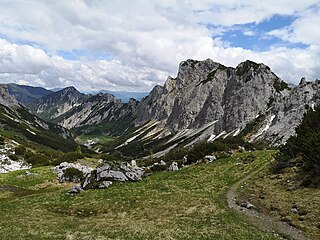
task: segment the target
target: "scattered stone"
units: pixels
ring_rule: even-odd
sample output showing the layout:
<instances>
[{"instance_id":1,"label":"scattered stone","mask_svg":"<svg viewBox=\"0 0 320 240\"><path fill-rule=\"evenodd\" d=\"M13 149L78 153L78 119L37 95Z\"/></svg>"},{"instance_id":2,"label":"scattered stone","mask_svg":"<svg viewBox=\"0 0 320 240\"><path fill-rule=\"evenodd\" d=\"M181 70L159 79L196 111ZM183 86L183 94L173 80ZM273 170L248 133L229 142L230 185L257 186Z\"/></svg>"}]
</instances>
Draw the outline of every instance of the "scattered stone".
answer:
<instances>
[{"instance_id":1,"label":"scattered stone","mask_svg":"<svg viewBox=\"0 0 320 240\"><path fill-rule=\"evenodd\" d=\"M160 162L160 165L165 166L166 165L166 161L165 163L162 159Z\"/></svg>"},{"instance_id":2,"label":"scattered stone","mask_svg":"<svg viewBox=\"0 0 320 240\"><path fill-rule=\"evenodd\" d=\"M137 167L137 165L136 160L131 160L131 166L133 167Z\"/></svg>"},{"instance_id":3,"label":"scattered stone","mask_svg":"<svg viewBox=\"0 0 320 240\"><path fill-rule=\"evenodd\" d=\"M246 203L241 203L241 205L240 206L247 209L251 210L255 208L256 207L252 204L248 202Z\"/></svg>"},{"instance_id":4,"label":"scattered stone","mask_svg":"<svg viewBox=\"0 0 320 240\"><path fill-rule=\"evenodd\" d=\"M298 214L298 209L296 208L291 208L291 212L294 214Z\"/></svg>"},{"instance_id":5,"label":"scattered stone","mask_svg":"<svg viewBox=\"0 0 320 240\"><path fill-rule=\"evenodd\" d=\"M76 194L77 194L83 191L84 191L81 186L77 185L73 186L68 192L68 194L73 194L71 195Z\"/></svg>"},{"instance_id":6,"label":"scattered stone","mask_svg":"<svg viewBox=\"0 0 320 240\"><path fill-rule=\"evenodd\" d=\"M98 187L98 188L102 189L107 188L114 183L111 181L102 181Z\"/></svg>"},{"instance_id":7,"label":"scattered stone","mask_svg":"<svg viewBox=\"0 0 320 240\"><path fill-rule=\"evenodd\" d=\"M215 161L216 159L217 158L213 155L207 155L203 158L209 162Z\"/></svg>"},{"instance_id":8,"label":"scattered stone","mask_svg":"<svg viewBox=\"0 0 320 240\"><path fill-rule=\"evenodd\" d=\"M183 163L187 163L188 161L186 154L183 158Z\"/></svg>"},{"instance_id":9,"label":"scattered stone","mask_svg":"<svg viewBox=\"0 0 320 240\"><path fill-rule=\"evenodd\" d=\"M179 170L178 163L176 162L172 162L168 169L168 171L175 171Z\"/></svg>"}]
</instances>

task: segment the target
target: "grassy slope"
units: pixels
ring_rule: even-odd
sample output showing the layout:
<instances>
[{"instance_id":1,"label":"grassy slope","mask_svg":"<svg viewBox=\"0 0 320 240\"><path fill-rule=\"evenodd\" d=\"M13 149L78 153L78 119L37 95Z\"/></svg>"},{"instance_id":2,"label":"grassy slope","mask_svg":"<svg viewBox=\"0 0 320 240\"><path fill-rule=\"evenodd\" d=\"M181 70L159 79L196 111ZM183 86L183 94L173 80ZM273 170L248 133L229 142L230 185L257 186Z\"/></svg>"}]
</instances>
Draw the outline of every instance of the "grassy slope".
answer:
<instances>
[{"instance_id":1,"label":"grassy slope","mask_svg":"<svg viewBox=\"0 0 320 240\"><path fill-rule=\"evenodd\" d=\"M297 168L289 168L284 173L278 174L271 174L267 168L256 176L248 181L243 187L239 193L240 195L240 202L248 201L252 203L257 207L258 211L264 212L273 216L280 220L285 221L297 228L307 233L311 239L320 239L320 189L312 188L304 188L300 187L301 182L297 181L298 177ZM292 213L291 211L292 207L298 209L298 213Z\"/></svg>"},{"instance_id":2,"label":"grassy slope","mask_svg":"<svg viewBox=\"0 0 320 240\"><path fill-rule=\"evenodd\" d=\"M86 143L86 141L90 140L94 140L95 142L103 144L111 142L114 140L114 137L106 135L81 135L77 137L75 141L80 144L82 144Z\"/></svg>"},{"instance_id":3,"label":"grassy slope","mask_svg":"<svg viewBox=\"0 0 320 240\"><path fill-rule=\"evenodd\" d=\"M189 167L173 173L158 173L146 178L142 182L117 184L106 190L89 190L77 196L71 197L64 194L69 186L59 187L56 183L55 176L50 173L48 167L33 169L33 172L37 172L41 175L25 178L16 178L21 172L0 175L0 185L16 185L33 191L23 194L19 191L15 193L0 190L0 239L67 239L104 239L109 238L116 239L277 239L274 235L261 232L246 222L232 211L226 209L225 197L228 187L251 171L270 159L272 151L263 151L254 153L257 157L255 161L246 164L244 160L250 153L244 153L225 159L219 160L213 163Z\"/></svg>"}]
</instances>

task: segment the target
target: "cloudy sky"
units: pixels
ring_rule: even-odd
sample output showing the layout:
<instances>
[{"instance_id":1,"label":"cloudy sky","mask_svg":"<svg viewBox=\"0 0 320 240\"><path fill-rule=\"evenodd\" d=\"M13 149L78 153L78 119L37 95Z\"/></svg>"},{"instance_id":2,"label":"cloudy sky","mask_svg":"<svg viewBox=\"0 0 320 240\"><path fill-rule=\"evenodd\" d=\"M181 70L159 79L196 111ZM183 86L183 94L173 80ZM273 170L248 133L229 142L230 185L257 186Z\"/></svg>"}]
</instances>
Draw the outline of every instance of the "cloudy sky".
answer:
<instances>
[{"instance_id":1,"label":"cloudy sky","mask_svg":"<svg viewBox=\"0 0 320 240\"><path fill-rule=\"evenodd\" d=\"M200 60L208 58L229 66L235 66L240 62L248 59L269 65L275 73L285 81L297 84L303 75L308 80L320 79L320 0L271 0L265 1L215 0L55 0L0 0L0 83L12 82L49 88L62 87L72 85L83 91L101 90L136 91L149 91L155 84L163 84L168 75L175 76L179 62L190 58Z\"/></svg>"}]
</instances>

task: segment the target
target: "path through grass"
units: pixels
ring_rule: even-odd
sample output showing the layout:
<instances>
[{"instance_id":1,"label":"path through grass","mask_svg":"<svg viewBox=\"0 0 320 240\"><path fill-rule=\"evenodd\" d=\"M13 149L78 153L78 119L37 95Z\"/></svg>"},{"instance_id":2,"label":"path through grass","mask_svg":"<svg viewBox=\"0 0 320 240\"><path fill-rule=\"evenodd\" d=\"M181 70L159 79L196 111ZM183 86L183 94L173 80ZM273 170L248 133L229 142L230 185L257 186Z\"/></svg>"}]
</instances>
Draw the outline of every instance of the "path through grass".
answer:
<instances>
[{"instance_id":1,"label":"path through grass","mask_svg":"<svg viewBox=\"0 0 320 240\"><path fill-rule=\"evenodd\" d=\"M173 173L158 173L146 178L142 182L117 184L105 190L90 190L73 197L64 195L69 186L59 186L54 177L47 168L34 169L41 175L27 178L17 178L18 172L0 175L0 185L12 185L31 190L30 194L20 195L16 192L0 191L0 239L279 239L274 234L262 232L249 224L231 210L228 210L224 201L226 192L231 185L270 159L273 151L261 151L261 152L237 154L230 158L222 159L212 163L188 167ZM249 157L253 155L257 158Z\"/></svg>"}]
</instances>

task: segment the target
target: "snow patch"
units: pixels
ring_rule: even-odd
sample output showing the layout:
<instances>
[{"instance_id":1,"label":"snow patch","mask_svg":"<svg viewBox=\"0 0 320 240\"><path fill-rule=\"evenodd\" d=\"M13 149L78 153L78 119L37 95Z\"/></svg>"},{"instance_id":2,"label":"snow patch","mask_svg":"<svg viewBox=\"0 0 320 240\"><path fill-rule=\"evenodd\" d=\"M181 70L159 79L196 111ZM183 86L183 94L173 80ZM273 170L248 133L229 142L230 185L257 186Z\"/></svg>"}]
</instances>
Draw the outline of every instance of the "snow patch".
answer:
<instances>
[{"instance_id":1,"label":"snow patch","mask_svg":"<svg viewBox=\"0 0 320 240\"><path fill-rule=\"evenodd\" d=\"M217 139L226 134L226 131L224 131L222 132L216 136L217 135L212 134L208 140L206 141L208 142L212 142Z\"/></svg>"},{"instance_id":2,"label":"snow patch","mask_svg":"<svg viewBox=\"0 0 320 240\"><path fill-rule=\"evenodd\" d=\"M311 107L314 112L315 110L315 104L316 103L312 102Z\"/></svg>"},{"instance_id":3,"label":"snow patch","mask_svg":"<svg viewBox=\"0 0 320 240\"><path fill-rule=\"evenodd\" d=\"M236 129L233 135L233 137L237 136L240 132L240 128L239 128L237 129Z\"/></svg>"},{"instance_id":4,"label":"snow patch","mask_svg":"<svg viewBox=\"0 0 320 240\"><path fill-rule=\"evenodd\" d=\"M249 141L250 142L251 142L256 139L256 138L260 136L269 129L275 117L275 115L272 115L266 126L259 132L253 136L252 137Z\"/></svg>"},{"instance_id":5,"label":"snow patch","mask_svg":"<svg viewBox=\"0 0 320 240\"><path fill-rule=\"evenodd\" d=\"M35 135L37 134L32 131L28 129L26 129L27 131L34 135Z\"/></svg>"}]
</instances>

